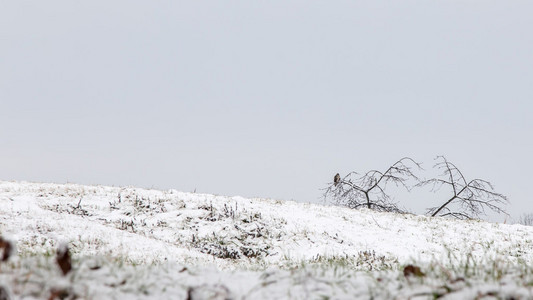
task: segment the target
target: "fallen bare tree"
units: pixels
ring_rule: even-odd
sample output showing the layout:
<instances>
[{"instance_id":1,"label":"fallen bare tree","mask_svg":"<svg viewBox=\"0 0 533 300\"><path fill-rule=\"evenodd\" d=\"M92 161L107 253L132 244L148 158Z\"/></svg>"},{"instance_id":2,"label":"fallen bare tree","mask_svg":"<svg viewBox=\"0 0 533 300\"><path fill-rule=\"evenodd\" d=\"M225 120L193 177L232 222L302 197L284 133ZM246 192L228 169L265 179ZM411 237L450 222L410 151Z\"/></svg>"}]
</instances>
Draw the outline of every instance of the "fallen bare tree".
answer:
<instances>
[{"instance_id":1,"label":"fallen bare tree","mask_svg":"<svg viewBox=\"0 0 533 300\"><path fill-rule=\"evenodd\" d=\"M493 185L488 181L481 179L475 179L468 181L457 167L443 156L437 156L436 161L435 168L442 170L441 178L434 178L421 182L416 186L421 186L432 185L432 190L436 191L445 186L451 188L452 196L442 204L428 209L428 214L433 217L438 216L449 216L461 219L471 219L486 214L485 210L488 209L497 213L507 214L502 207L504 204L508 203L507 197L494 191Z\"/></svg>"},{"instance_id":2,"label":"fallen bare tree","mask_svg":"<svg viewBox=\"0 0 533 300\"><path fill-rule=\"evenodd\" d=\"M420 164L408 157L404 157L396 162L383 172L376 170L372 170L367 172L361 176L356 172L352 172L341 178L339 174L336 174L333 182L329 184L324 193L324 199L331 199L334 203L356 209L363 207L379 211L396 212L406 212L399 208L397 204L393 202L391 197L386 191L387 185L391 183L409 190L408 180L420 181L413 171L413 167L421 169Z\"/></svg>"}]
</instances>

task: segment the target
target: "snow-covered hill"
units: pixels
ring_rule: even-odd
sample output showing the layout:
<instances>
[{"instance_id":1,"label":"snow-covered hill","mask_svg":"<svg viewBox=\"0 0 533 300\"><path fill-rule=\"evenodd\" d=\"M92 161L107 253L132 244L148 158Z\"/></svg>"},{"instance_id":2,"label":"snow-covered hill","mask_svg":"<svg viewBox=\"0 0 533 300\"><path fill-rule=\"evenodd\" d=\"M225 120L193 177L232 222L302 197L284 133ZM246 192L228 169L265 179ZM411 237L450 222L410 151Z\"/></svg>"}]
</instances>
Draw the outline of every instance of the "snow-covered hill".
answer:
<instances>
[{"instance_id":1,"label":"snow-covered hill","mask_svg":"<svg viewBox=\"0 0 533 300\"><path fill-rule=\"evenodd\" d=\"M0 285L13 297L43 298L52 295L54 291L63 291L65 295L91 299L113 298L182 299L219 299L295 298L302 299L326 297L350 299L374 297L381 298L418 296L431 298L435 294L452 297L492 294L532 297L533 227L489 223L480 221L461 221L404 214L396 214L266 199L253 199L135 188L13 182L0 182L0 234L16 243L17 255L0 266ZM74 271L63 277L55 262L55 251L61 241L68 243L73 259ZM425 276L403 276L403 267L409 264L420 266Z\"/></svg>"}]
</instances>

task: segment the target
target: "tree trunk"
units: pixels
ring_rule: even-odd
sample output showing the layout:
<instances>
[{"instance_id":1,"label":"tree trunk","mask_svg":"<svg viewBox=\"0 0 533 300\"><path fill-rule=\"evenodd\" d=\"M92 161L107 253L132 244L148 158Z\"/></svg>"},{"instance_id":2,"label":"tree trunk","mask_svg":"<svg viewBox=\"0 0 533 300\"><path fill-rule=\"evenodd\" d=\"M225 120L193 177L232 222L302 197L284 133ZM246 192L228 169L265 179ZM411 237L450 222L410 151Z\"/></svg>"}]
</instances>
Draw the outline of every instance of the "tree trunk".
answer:
<instances>
[{"instance_id":1,"label":"tree trunk","mask_svg":"<svg viewBox=\"0 0 533 300\"><path fill-rule=\"evenodd\" d=\"M446 202L435 211L431 216L434 217L444 208L455 199L458 197L456 196L454 196Z\"/></svg>"},{"instance_id":2,"label":"tree trunk","mask_svg":"<svg viewBox=\"0 0 533 300\"><path fill-rule=\"evenodd\" d=\"M365 194L365 196L367 200L367 205L368 209L371 209L371 204L368 193L367 191Z\"/></svg>"}]
</instances>

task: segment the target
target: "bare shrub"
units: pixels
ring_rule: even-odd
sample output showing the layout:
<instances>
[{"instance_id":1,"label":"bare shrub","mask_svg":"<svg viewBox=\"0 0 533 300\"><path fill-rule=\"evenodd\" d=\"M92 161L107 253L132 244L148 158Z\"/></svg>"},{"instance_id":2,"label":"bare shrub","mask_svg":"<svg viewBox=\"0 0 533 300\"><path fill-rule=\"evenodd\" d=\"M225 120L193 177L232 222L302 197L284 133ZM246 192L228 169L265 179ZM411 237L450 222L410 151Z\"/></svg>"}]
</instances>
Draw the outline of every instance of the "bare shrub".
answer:
<instances>
[{"instance_id":1,"label":"bare shrub","mask_svg":"<svg viewBox=\"0 0 533 300\"><path fill-rule=\"evenodd\" d=\"M533 226L533 213L527 213L529 214L525 214L520 217L518 223L524 225L529 226Z\"/></svg>"},{"instance_id":2,"label":"bare shrub","mask_svg":"<svg viewBox=\"0 0 533 300\"><path fill-rule=\"evenodd\" d=\"M452 190L452 196L439 206L428 208L428 214L433 217L438 216L449 216L461 219L471 219L486 214L486 209L499 213L507 214L504 210L502 206L508 202L507 197L494 191L493 185L488 181L481 179L474 179L467 181L463 173L459 170L457 166L450 162L443 156L437 156L435 167L443 171L439 178L433 178L419 183L418 186L431 185L434 192L445 186Z\"/></svg>"},{"instance_id":3,"label":"bare shrub","mask_svg":"<svg viewBox=\"0 0 533 300\"><path fill-rule=\"evenodd\" d=\"M363 207L379 211L396 212L404 212L404 210L399 208L386 191L387 185L392 184L403 187L408 190L410 190L409 180L420 181L413 171L413 167L421 169L420 164L408 157L404 157L393 164L385 171L371 170L360 176L357 172L352 172L342 178L336 173L334 180L325 190L324 195L324 199L331 199L334 203L356 209Z\"/></svg>"}]
</instances>

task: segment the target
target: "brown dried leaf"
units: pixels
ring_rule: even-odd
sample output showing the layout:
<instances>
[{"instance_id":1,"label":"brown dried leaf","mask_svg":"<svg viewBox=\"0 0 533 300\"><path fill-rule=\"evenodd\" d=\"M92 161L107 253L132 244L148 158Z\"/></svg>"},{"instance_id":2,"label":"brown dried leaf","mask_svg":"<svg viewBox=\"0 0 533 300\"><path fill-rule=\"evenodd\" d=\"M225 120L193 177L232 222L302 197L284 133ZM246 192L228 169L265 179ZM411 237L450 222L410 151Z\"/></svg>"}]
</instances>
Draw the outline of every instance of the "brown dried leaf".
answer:
<instances>
[{"instance_id":1,"label":"brown dried leaf","mask_svg":"<svg viewBox=\"0 0 533 300\"><path fill-rule=\"evenodd\" d=\"M425 272L424 274L419 267L412 265L408 265L404 268L403 273L405 277L413 276L420 277L421 277L425 276Z\"/></svg>"},{"instance_id":2,"label":"brown dried leaf","mask_svg":"<svg viewBox=\"0 0 533 300\"><path fill-rule=\"evenodd\" d=\"M65 243L64 245L60 245L57 250L57 253L56 260L64 275L71 271L72 267L71 263L71 259L68 247Z\"/></svg>"},{"instance_id":3,"label":"brown dried leaf","mask_svg":"<svg viewBox=\"0 0 533 300\"><path fill-rule=\"evenodd\" d=\"M13 246L11 242L7 240L0 236L0 249L3 249L3 254L1 260L3 262L7 261L11 255L13 250Z\"/></svg>"}]
</instances>

